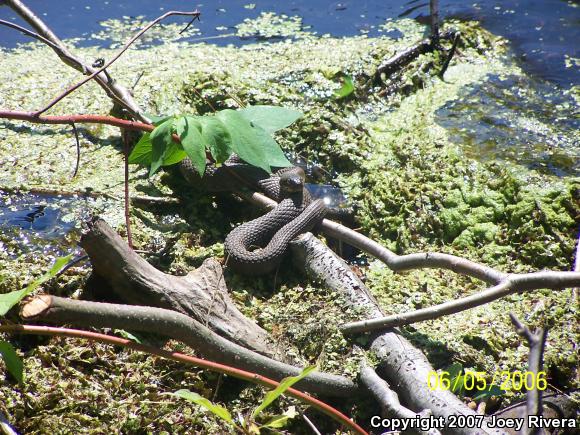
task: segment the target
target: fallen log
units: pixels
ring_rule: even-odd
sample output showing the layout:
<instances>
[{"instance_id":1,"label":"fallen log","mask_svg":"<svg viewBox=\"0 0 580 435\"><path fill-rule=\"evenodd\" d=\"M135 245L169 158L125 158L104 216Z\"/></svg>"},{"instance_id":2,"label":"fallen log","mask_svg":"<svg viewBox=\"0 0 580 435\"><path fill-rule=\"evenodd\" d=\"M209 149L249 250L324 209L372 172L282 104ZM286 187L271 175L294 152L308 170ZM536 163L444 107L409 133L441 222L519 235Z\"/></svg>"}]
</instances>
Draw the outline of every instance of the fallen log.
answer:
<instances>
[{"instance_id":1,"label":"fallen log","mask_svg":"<svg viewBox=\"0 0 580 435\"><path fill-rule=\"evenodd\" d=\"M469 408L448 390L429 390L427 382L429 373L435 371L423 353L399 333L397 329L373 337L370 349L380 361L379 368L381 373L400 398L402 403L414 412L420 413L429 409L435 417L442 417L448 422L449 417L459 415L476 416L475 412ZM345 262L330 250L318 239L308 233L291 243L295 261L313 278L320 281L349 300L352 306L365 311L371 317L381 317L385 315L366 287ZM456 428L446 428L444 433L465 434L473 434L473 428ZM496 434L505 432L487 426L487 422L483 420L480 434Z\"/></svg>"},{"instance_id":2,"label":"fallen log","mask_svg":"<svg viewBox=\"0 0 580 435\"><path fill-rule=\"evenodd\" d=\"M127 304L164 308L182 313L198 321L224 337L242 346L272 358L288 361L287 353L277 347L267 332L242 314L236 307L228 293L221 266L215 259L207 259L201 267L184 276L174 276L163 273L152 266L131 249L123 239L103 220L97 217L88 223L88 229L83 235L80 243L90 258L94 274L101 280L107 283L114 295Z\"/></svg>"},{"instance_id":3,"label":"fallen log","mask_svg":"<svg viewBox=\"0 0 580 435\"><path fill-rule=\"evenodd\" d=\"M229 341L213 332L198 321L186 315L170 310L147 306L138 306L74 300L46 295L42 295L25 304L21 311L21 317L27 321L40 321L61 324L73 324L85 327L104 327L156 333L178 340L188 345L205 358L212 361L261 374L265 376L279 381L287 376L295 376L302 372L300 368L264 356ZM313 372L297 384L298 388L327 396L350 397L358 393L358 387L348 378L332 374Z\"/></svg>"}]
</instances>

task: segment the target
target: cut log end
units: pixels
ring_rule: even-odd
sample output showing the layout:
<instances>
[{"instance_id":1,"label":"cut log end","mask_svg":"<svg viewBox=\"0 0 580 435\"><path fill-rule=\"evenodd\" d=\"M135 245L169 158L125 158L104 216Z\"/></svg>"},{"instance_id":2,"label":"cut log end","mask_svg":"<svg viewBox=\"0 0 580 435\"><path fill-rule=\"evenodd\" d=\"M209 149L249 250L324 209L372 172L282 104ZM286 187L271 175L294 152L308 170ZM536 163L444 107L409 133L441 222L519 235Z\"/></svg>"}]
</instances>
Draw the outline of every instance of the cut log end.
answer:
<instances>
[{"instance_id":1,"label":"cut log end","mask_svg":"<svg viewBox=\"0 0 580 435\"><path fill-rule=\"evenodd\" d=\"M51 306L52 300L52 296L48 295L40 295L25 304L21 309L20 314L21 318L26 320L30 320L40 316Z\"/></svg>"}]
</instances>

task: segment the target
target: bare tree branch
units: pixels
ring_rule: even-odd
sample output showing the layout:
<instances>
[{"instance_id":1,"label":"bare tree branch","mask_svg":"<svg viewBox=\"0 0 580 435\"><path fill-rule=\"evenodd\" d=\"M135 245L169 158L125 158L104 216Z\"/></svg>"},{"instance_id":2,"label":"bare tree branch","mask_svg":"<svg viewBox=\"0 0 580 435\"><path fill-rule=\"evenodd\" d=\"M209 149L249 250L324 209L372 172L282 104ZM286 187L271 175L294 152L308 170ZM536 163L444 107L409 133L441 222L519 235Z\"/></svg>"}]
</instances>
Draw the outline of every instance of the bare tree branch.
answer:
<instances>
[{"instance_id":1,"label":"bare tree branch","mask_svg":"<svg viewBox=\"0 0 580 435\"><path fill-rule=\"evenodd\" d=\"M359 373L359 377L361 384L369 390L384 410L388 416L400 419L414 419L418 417L425 418L432 414L429 410L418 413L416 413L401 405L398 396L390 387L386 381L379 377L375 370L364 363ZM409 433L413 433L423 435L441 435L440 431L436 429L432 429L428 431L424 431L417 428L409 429Z\"/></svg>"},{"instance_id":2,"label":"bare tree branch","mask_svg":"<svg viewBox=\"0 0 580 435\"><path fill-rule=\"evenodd\" d=\"M544 349L547 336L547 330L543 328L539 328L533 334L512 312L509 315L512 322L516 328L517 333L523 338L525 338L530 348L528 363L528 370L525 375L527 379L532 378L530 383L526 380L526 385L533 385L534 387L527 390L526 405L526 414L524 418L525 423L529 421L528 416L535 416L541 417L543 409L542 402L542 391L537 384L538 375L542 370ZM535 426L531 428L529 426L526 433L530 435L538 435L544 433L540 427Z\"/></svg>"},{"instance_id":3,"label":"bare tree branch","mask_svg":"<svg viewBox=\"0 0 580 435\"><path fill-rule=\"evenodd\" d=\"M60 49L58 46L48 39L21 26L11 22L4 20L0 20L0 25L12 28L19 31L27 36L31 37L40 41L44 43L56 51Z\"/></svg>"},{"instance_id":4,"label":"bare tree branch","mask_svg":"<svg viewBox=\"0 0 580 435\"><path fill-rule=\"evenodd\" d=\"M434 45L438 45L440 37L439 36L439 0L430 0L430 5L431 27L431 38Z\"/></svg>"},{"instance_id":5,"label":"bare tree branch","mask_svg":"<svg viewBox=\"0 0 580 435\"><path fill-rule=\"evenodd\" d=\"M447 419L450 415L477 415L448 390L440 389L430 390L426 381L433 369L422 351L418 349L395 329L372 338L370 349L380 361L379 368L387 381L395 388L402 401L410 409L416 412L430 410L435 417ZM315 281L322 282L331 288L331 290L343 296L353 308L367 312L369 316L383 316L382 311L364 284L344 262L318 239L309 233L307 233L291 243L294 259ZM471 428L447 427L445 433L473 435ZM489 426L485 418L479 433L486 434L504 433L502 431Z\"/></svg>"},{"instance_id":6,"label":"bare tree branch","mask_svg":"<svg viewBox=\"0 0 580 435\"><path fill-rule=\"evenodd\" d=\"M74 171L72 177L72 178L76 177L77 174L79 169L80 161L80 156L81 152L80 147L80 143L78 131L76 127L76 125L73 121L71 124L75 138L76 149L77 153L77 157Z\"/></svg>"},{"instance_id":7,"label":"bare tree branch","mask_svg":"<svg viewBox=\"0 0 580 435\"><path fill-rule=\"evenodd\" d=\"M272 359L233 343L218 335L199 322L186 315L174 311L156 307L113 304L74 300L46 295L42 295L25 304L21 311L21 317L27 321L43 321L60 324L72 324L84 327L100 327L124 329L136 331L156 333L181 341L190 346L206 358L210 360L258 373L279 380L288 376L296 376L302 371L298 368ZM359 393L359 389L352 381L341 376L323 373L313 373L297 384L299 388L329 396L348 397Z\"/></svg>"},{"instance_id":8,"label":"bare tree branch","mask_svg":"<svg viewBox=\"0 0 580 435\"><path fill-rule=\"evenodd\" d=\"M374 76L374 80L380 80L381 76L389 77L389 76L410 63L421 55L432 51L437 47L432 38L427 38L403 50L381 63L375 72ZM437 43L441 40L453 40L455 33L454 31L447 31L440 34Z\"/></svg>"},{"instance_id":9,"label":"bare tree branch","mask_svg":"<svg viewBox=\"0 0 580 435\"><path fill-rule=\"evenodd\" d=\"M19 0L5 0L5 3L17 13L38 32L39 36L51 42L50 46L66 65L70 66L85 75L94 73L95 69L71 53L62 41L52 32L48 26L23 3ZM148 121L141 113L141 109L134 100L130 92L117 82L109 83L107 76L103 73L99 73L95 78L98 84L104 89L108 96L123 107L136 119L143 121Z\"/></svg>"},{"instance_id":10,"label":"bare tree branch","mask_svg":"<svg viewBox=\"0 0 580 435\"><path fill-rule=\"evenodd\" d=\"M451 270L457 273L473 277L492 284L497 284L506 278L508 274L496 270L490 267L459 257L450 254L429 252L403 255L398 255L371 239L345 226L325 218L320 225L321 230L326 234L349 244L384 262L390 269L396 272L425 268L442 268ZM262 194L256 192L250 193L239 192L239 196L252 203L265 208L274 208L276 202Z\"/></svg>"},{"instance_id":11,"label":"bare tree branch","mask_svg":"<svg viewBox=\"0 0 580 435\"><path fill-rule=\"evenodd\" d=\"M98 75L102 73L118 59L119 59L126 50L141 36L157 23L170 16L177 15L193 16L194 18L198 18L200 16L200 12L196 10L191 12L177 11L170 11L157 18L142 29L126 43L124 47L110 60L104 64L104 65L93 72L87 77L69 88L55 98L43 108L35 112L33 116L38 116L45 112L67 96ZM109 85L112 80L108 80Z\"/></svg>"},{"instance_id":12,"label":"bare tree branch","mask_svg":"<svg viewBox=\"0 0 580 435\"><path fill-rule=\"evenodd\" d=\"M228 375L270 388L276 388L280 383L256 373L253 373L222 364L187 355L177 352L160 349L121 338L95 332L63 328L29 325L0 325L0 333L16 333L55 336L74 338L80 338L123 347L147 353L168 359L188 364L205 369ZM331 406L311 396L293 388L288 388L285 393L309 405L333 419L359 435L368 435L366 431L349 418Z\"/></svg>"},{"instance_id":13,"label":"bare tree branch","mask_svg":"<svg viewBox=\"0 0 580 435\"><path fill-rule=\"evenodd\" d=\"M460 32L456 32L455 36L454 36L452 45L451 49L450 49L438 75L441 79L443 79L445 72L446 72L453 57L457 48L458 43L461 35Z\"/></svg>"},{"instance_id":14,"label":"bare tree branch","mask_svg":"<svg viewBox=\"0 0 580 435\"><path fill-rule=\"evenodd\" d=\"M130 210L129 187L129 156L131 149L131 147L127 130L122 130L122 138L124 154L124 208L125 220L127 236L127 243L130 248L133 249L132 236L131 232L130 217Z\"/></svg>"},{"instance_id":15,"label":"bare tree branch","mask_svg":"<svg viewBox=\"0 0 580 435\"><path fill-rule=\"evenodd\" d=\"M12 193L20 193L24 192L33 194L52 195L59 195L69 197L77 196L80 197L88 197L97 198L101 197L111 199L117 201L122 201L125 199L106 192L97 192L90 190L77 190L75 191L35 187L31 188L25 188L22 186L6 186L0 185L0 191ZM129 199L134 203L145 204L168 205L176 205L180 204L180 200L178 198L170 197L160 197L145 195L131 195Z\"/></svg>"},{"instance_id":16,"label":"bare tree branch","mask_svg":"<svg viewBox=\"0 0 580 435\"><path fill-rule=\"evenodd\" d=\"M580 272L558 272L545 271L540 272L521 274L512 274L495 286L473 295L443 303L435 306L406 313L397 314L384 317L345 324L341 327L342 333L356 333L388 329L421 321L433 319L452 314L476 307L515 293L540 289L550 289L559 290L580 285Z\"/></svg>"}]
</instances>

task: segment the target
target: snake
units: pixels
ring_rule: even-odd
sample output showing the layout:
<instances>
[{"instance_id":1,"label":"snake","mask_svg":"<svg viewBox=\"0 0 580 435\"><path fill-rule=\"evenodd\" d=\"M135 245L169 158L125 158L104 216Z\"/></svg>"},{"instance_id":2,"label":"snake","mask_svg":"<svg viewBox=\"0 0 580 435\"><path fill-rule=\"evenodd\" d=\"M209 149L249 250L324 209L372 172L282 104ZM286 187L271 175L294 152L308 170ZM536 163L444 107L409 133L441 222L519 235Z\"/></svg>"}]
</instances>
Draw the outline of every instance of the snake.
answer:
<instances>
[{"instance_id":1,"label":"snake","mask_svg":"<svg viewBox=\"0 0 580 435\"><path fill-rule=\"evenodd\" d=\"M202 184L210 191L239 191L241 182L246 182L279 203L276 207L264 215L235 227L226 237L224 244L227 267L239 273L254 276L266 274L276 270L288 250L290 242L299 235L312 229L326 216L327 209L322 199L313 199L305 186L305 174L303 169L297 166L279 169L272 174L260 169L244 163L235 155L218 168L210 167L201 179L193 167L190 160L186 158L180 163L180 171L190 184Z\"/></svg>"}]
</instances>

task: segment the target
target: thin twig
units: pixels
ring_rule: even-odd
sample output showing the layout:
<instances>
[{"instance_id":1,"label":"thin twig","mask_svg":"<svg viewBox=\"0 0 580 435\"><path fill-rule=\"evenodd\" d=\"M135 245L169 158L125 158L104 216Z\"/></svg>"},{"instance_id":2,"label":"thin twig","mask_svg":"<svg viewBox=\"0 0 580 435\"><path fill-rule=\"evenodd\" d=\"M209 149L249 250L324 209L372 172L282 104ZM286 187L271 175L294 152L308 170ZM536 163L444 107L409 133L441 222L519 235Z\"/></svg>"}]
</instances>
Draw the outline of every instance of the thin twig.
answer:
<instances>
[{"instance_id":1,"label":"thin twig","mask_svg":"<svg viewBox=\"0 0 580 435\"><path fill-rule=\"evenodd\" d=\"M129 187L129 161L130 147L128 131L123 129L121 129L122 135L124 154L124 210L126 227L127 235L127 243L130 248L133 249L131 230L130 219L130 210Z\"/></svg>"},{"instance_id":2,"label":"thin twig","mask_svg":"<svg viewBox=\"0 0 580 435\"><path fill-rule=\"evenodd\" d=\"M431 27L431 38L434 46L438 46L440 37L439 32L439 9L438 0L430 0L430 5Z\"/></svg>"},{"instance_id":3,"label":"thin twig","mask_svg":"<svg viewBox=\"0 0 580 435\"><path fill-rule=\"evenodd\" d=\"M38 40L44 43L50 47L54 50L59 50L59 47L51 41L44 37L23 27L11 22L4 20L0 20L0 25L6 26L15 29L28 36Z\"/></svg>"},{"instance_id":4,"label":"thin twig","mask_svg":"<svg viewBox=\"0 0 580 435\"><path fill-rule=\"evenodd\" d=\"M179 362L190 364L197 367L228 375L269 388L276 388L280 383L261 375L214 362L176 352L160 349L121 338L99 333L74 329L42 326L24 325L0 325L0 332L55 336L84 339L136 350ZM288 388L285 393L318 410L357 434L368 435L367 432L339 411L311 396L293 388Z\"/></svg>"},{"instance_id":5,"label":"thin twig","mask_svg":"<svg viewBox=\"0 0 580 435\"><path fill-rule=\"evenodd\" d=\"M110 66L141 36L153 26L167 17L174 15L181 15L192 16L196 18L200 17L200 12L196 10L192 12L176 11L170 11L157 18L146 26L128 41L125 45L113 58L87 77L69 88L55 98L43 108L35 112L34 115L38 116L50 109L52 107L64 98L89 81L99 74L103 72Z\"/></svg>"},{"instance_id":6,"label":"thin twig","mask_svg":"<svg viewBox=\"0 0 580 435\"><path fill-rule=\"evenodd\" d=\"M131 90L134 90L140 81L144 74L144 71L141 71L135 80L132 86L131 85Z\"/></svg>"},{"instance_id":7,"label":"thin twig","mask_svg":"<svg viewBox=\"0 0 580 435\"><path fill-rule=\"evenodd\" d=\"M388 329L427 320L435 319L476 307L515 293L546 288L557 290L580 285L580 272L559 272L544 271L532 273L513 274L495 286L478 293L459 299L450 301L430 307L410 312L344 324L340 328L343 333L348 334Z\"/></svg>"},{"instance_id":8,"label":"thin twig","mask_svg":"<svg viewBox=\"0 0 580 435\"><path fill-rule=\"evenodd\" d=\"M101 197L117 201L122 201L125 199L106 192L96 192L89 189L85 190L69 191L38 187L32 187L26 188L22 186L4 186L0 185L0 192L19 193L25 193L43 195L73 197L77 196L82 197L100 198ZM132 203L142 204L165 205L176 205L180 204L180 200L178 198L170 197L159 197L144 195L132 195L130 199Z\"/></svg>"},{"instance_id":9,"label":"thin twig","mask_svg":"<svg viewBox=\"0 0 580 435\"><path fill-rule=\"evenodd\" d=\"M534 333L516 317L513 313L509 313L510 318L515 327L518 334L523 338L525 338L530 348L528 363L528 370L526 373L526 385L528 385L528 378L532 378L529 384L535 388L527 389L525 422L529 422L529 416L536 416L541 417L543 411L542 404L542 391L538 386L537 378L541 371L542 373L544 348L547 336L547 330L543 328L538 328ZM537 435L543 432L536 424L531 427L528 427L527 434L532 435Z\"/></svg>"},{"instance_id":10,"label":"thin twig","mask_svg":"<svg viewBox=\"0 0 580 435\"><path fill-rule=\"evenodd\" d=\"M446 58L438 75L442 80L444 76L444 75L447 70L454 55L460 38L460 32L456 32L453 41L452 46Z\"/></svg>"},{"instance_id":11,"label":"thin twig","mask_svg":"<svg viewBox=\"0 0 580 435\"><path fill-rule=\"evenodd\" d=\"M577 241L575 253L575 259L574 264L573 271L580 272L580 228L578 233L577 240Z\"/></svg>"},{"instance_id":12,"label":"thin twig","mask_svg":"<svg viewBox=\"0 0 580 435\"><path fill-rule=\"evenodd\" d=\"M40 39L45 43L44 38L51 43L47 43L65 64L75 69L85 75L93 73L94 69L82 60L71 53L66 46L35 13L19 0L6 0L3 2L12 9L26 21L31 27L37 31L39 36L44 39ZM117 82L110 82L104 74L98 74L95 79L98 83L105 91L109 97L123 107L136 119L143 121L149 121L146 117L141 114L141 109L134 100L130 92ZM28 36L36 37L33 34Z\"/></svg>"},{"instance_id":13,"label":"thin twig","mask_svg":"<svg viewBox=\"0 0 580 435\"><path fill-rule=\"evenodd\" d=\"M303 419L310 428L314 433L316 435L322 435L320 432L308 417L303 412L302 417Z\"/></svg>"},{"instance_id":14,"label":"thin twig","mask_svg":"<svg viewBox=\"0 0 580 435\"><path fill-rule=\"evenodd\" d=\"M74 122L71 124L74 134L75 138L77 155L75 167L72 177L74 179L77 175L80 164L80 156L81 152L80 147L80 143L78 131Z\"/></svg>"},{"instance_id":15,"label":"thin twig","mask_svg":"<svg viewBox=\"0 0 580 435\"><path fill-rule=\"evenodd\" d=\"M89 259L88 255L81 255L71 260L56 274L54 278L57 278L62 275L68 270L77 264L86 260Z\"/></svg>"}]
</instances>

